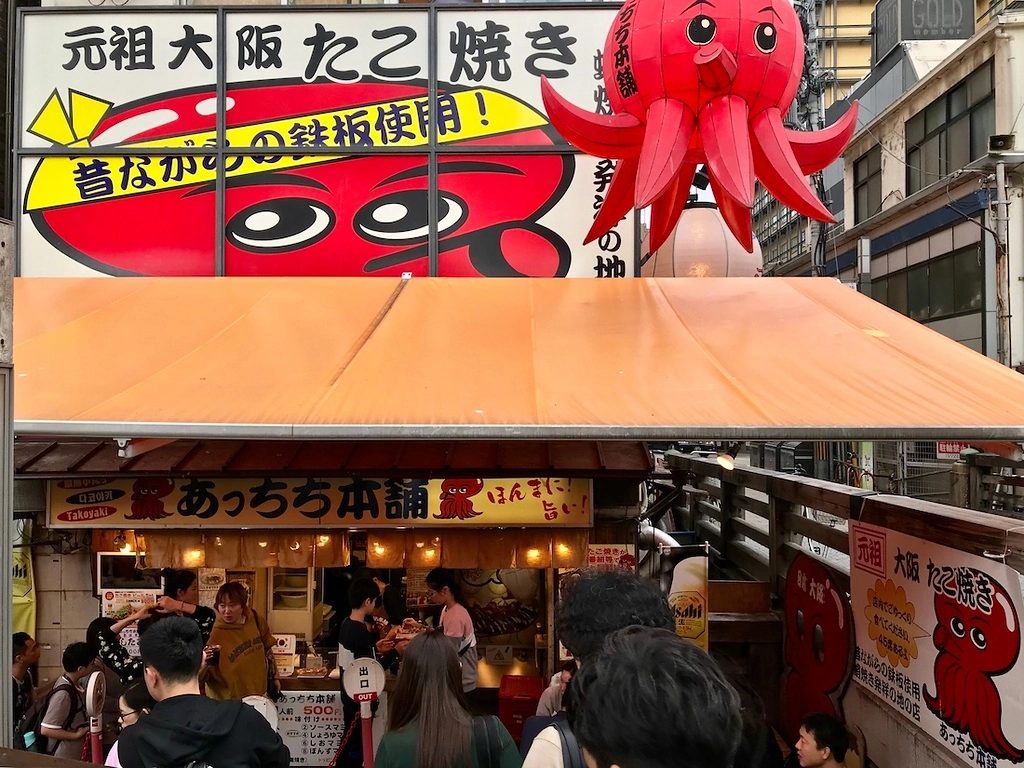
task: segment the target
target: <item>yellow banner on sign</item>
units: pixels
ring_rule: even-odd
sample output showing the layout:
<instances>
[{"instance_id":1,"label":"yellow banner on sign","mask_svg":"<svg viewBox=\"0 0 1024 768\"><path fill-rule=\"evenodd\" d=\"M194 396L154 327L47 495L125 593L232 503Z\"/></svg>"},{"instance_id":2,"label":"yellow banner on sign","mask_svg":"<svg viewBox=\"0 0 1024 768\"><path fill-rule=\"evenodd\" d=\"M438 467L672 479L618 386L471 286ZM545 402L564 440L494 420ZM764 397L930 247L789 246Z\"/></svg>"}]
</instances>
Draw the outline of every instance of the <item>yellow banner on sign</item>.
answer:
<instances>
[{"instance_id":1,"label":"yellow banner on sign","mask_svg":"<svg viewBox=\"0 0 1024 768\"><path fill-rule=\"evenodd\" d=\"M160 150L171 148L208 148L216 146L216 131L204 131L118 146L152 152L128 157L102 157L102 147L91 147L88 137L104 117L110 103L73 94L96 105L91 111L77 106L78 114L87 113L95 123L85 131L81 125L73 125L55 92L28 128L32 132L62 146L92 148L96 153L86 156L43 158L36 167L27 192L25 210L34 211L214 182L218 173L214 157L160 156ZM228 160L228 178L333 162L350 157L343 150L353 147L382 147L405 148L426 147L429 140L429 100L425 97L387 101L227 128L227 147L267 149L267 156L236 156ZM438 142L445 145L545 126L548 122L537 110L509 95L484 87L438 96L438 113L445 116L444 122L438 122ZM339 154L301 155L309 147L339 149Z\"/></svg>"},{"instance_id":2,"label":"yellow banner on sign","mask_svg":"<svg viewBox=\"0 0 1024 768\"><path fill-rule=\"evenodd\" d=\"M592 492L590 480L538 477L512 479L296 478L181 478L147 477L134 479L73 479L49 481L48 521L51 528L180 528L185 527L248 528L357 527L362 528L440 526L454 527L547 526L587 527L592 525Z\"/></svg>"}]
</instances>

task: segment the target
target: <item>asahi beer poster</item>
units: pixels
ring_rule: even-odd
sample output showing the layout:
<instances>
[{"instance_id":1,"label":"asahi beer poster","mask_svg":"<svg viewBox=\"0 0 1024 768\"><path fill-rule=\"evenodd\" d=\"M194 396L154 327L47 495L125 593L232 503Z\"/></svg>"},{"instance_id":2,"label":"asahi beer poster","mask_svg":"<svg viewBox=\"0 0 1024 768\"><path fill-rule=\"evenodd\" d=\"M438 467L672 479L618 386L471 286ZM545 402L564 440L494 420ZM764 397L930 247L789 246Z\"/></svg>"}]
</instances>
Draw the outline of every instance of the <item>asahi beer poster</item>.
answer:
<instances>
[{"instance_id":1,"label":"asahi beer poster","mask_svg":"<svg viewBox=\"0 0 1024 768\"><path fill-rule=\"evenodd\" d=\"M936 739L967 764L985 768L1004 768L1024 762L1024 665L1019 664L1021 649L1021 619L1024 615L1019 574L996 560L981 558L892 531L850 521L851 595L857 641L854 680Z\"/></svg>"},{"instance_id":2,"label":"asahi beer poster","mask_svg":"<svg viewBox=\"0 0 1024 768\"><path fill-rule=\"evenodd\" d=\"M582 242L608 190L614 163L576 153L549 124L540 99L540 78L545 75L573 102L610 115L599 55L614 8L441 9L401 6L393 8L243 10L33 11L23 16L16 153L20 200L19 264L22 276L127 275L377 275L630 277L636 268L633 216L593 243ZM432 15L436 20L434 68L429 58Z\"/></svg>"}]
</instances>

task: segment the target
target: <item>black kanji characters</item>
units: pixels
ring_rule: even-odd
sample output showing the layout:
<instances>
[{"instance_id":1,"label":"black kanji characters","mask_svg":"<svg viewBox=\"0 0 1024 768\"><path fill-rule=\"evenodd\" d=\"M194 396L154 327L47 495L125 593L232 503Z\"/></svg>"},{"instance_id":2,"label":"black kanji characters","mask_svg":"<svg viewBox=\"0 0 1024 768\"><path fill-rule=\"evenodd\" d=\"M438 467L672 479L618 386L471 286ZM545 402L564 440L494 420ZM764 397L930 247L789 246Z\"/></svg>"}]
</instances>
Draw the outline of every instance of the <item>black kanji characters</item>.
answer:
<instances>
[{"instance_id":1,"label":"black kanji characters","mask_svg":"<svg viewBox=\"0 0 1024 768\"><path fill-rule=\"evenodd\" d=\"M597 255L596 259L596 264L594 270L598 278L624 278L626 274L626 264L619 256L612 254L606 256Z\"/></svg>"},{"instance_id":2,"label":"black kanji characters","mask_svg":"<svg viewBox=\"0 0 1024 768\"><path fill-rule=\"evenodd\" d=\"M281 57L282 41L279 35L282 29L279 24L265 26L245 25L237 30L236 35L238 46L238 69L243 70L250 66L259 69L279 68L283 66Z\"/></svg>"},{"instance_id":3,"label":"black kanji characters","mask_svg":"<svg viewBox=\"0 0 1024 768\"><path fill-rule=\"evenodd\" d=\"M479 31L461 21L457 22L457 30L450 33L450 50L456 58L450 77L451 82L458 82L463 75L471 81L479 82L488 76L494 80L502 82L507 81L511 78L511 70L508 62L510 57L508 50L510 41L507 35L509 28L488 19L483 29Z\"/></svg>"},{"instance_id":4,"label":"black kanji characters","mask_svg":"<svg viewBox=\"0 0 1024 768\"><path fill-rule=\"evenodd\" d=\"M83 61L87 69L95 71L101 70L106 66L107 60L105 49L106 40L103 36L105 31L101 26L89 26L66 32L64 36L70 40L62 46L70 52L70 59L62 66L66 70L75 70Z\"/></svg>"},{"instance_id":5,"label":"black kanji characters","mask_svg":"<svg viewBox=\"0 0 1024 768\"><path fill-rule=\"evenodd\" d=\"M168 66L172 70L180 69L191 53L205 69L212 70L214 65L210 54L202 47L212 42L212 36L204 33L197 33L194 27L188 24L182 24L183 37L170 43L170 47L178 49L178 52Z\"/></svg>"},{"instance_id":6,"label":"black kanji characters","mask_svg":"<svg viewBox=\"0 0 1024 768\"><path fill-rule=\"evenodd\" d=\"M381 484L377 481L360 478L354 478L349 482L338 486L341 496L337 512L339 518L344 519L349 516L358 521L363 519L364 515L368 514L372 519L377 519L380 514L379 503L375 492L381 488Z\"/></svg>"},{"instance_id":7,"label":"black kanji characters","mask_svg":"<svg viewBox=\"0 0 1024 768\"><path fill-rule=\"evenodd\" d=\"M79 195L82 200L88 200L111 196L114 190L112 177L108 161L97 158L89 161L78 161L72 172L73 181L79 191Z\"/></svg>"},{"instance_id":8,"label":"black kanji characters","mask_svg":"<svg viewBox=\"0 0 1024 768\"><path fill-rule=\"evenodd\" d=\"M377 107L377 119L375 125L383 145L399 143L404 139L418 139L417 135L409 129L413 123L413 116L409 105L392 103L386 106Z\"/></svg>"},{"instance_id":9,"label":"black kanji characters","mask_svg":"<svg viewBox=\"0 0 1024 768\"><path fill-rule=\"evenodd\" d=\"M537 65L540 60L565 65L575 64L576 58L570 47L578 41L576 37L566 36L569 30L567 25L553 25L548 22L540 22L537 30L527 32L526 36L531 42L533 49L539 52L527 57L524 64L525 70L536 77L545 76L552 80L568 77L568 71L563 68L543 68Z\"/></svg>"},{"instance_id":10,"label":"black kanji characters","mask_svg":"<svg viewBox=\"0 0 1024 768\"><path fill-rule=\"evenodd\" d=\"M108 57L117 70L155 70L154 59L153 32L151 26L131 27L126 29L118 26L111 26L112 35L110 41L112 49Z\"/></svg>"}]
</instances>

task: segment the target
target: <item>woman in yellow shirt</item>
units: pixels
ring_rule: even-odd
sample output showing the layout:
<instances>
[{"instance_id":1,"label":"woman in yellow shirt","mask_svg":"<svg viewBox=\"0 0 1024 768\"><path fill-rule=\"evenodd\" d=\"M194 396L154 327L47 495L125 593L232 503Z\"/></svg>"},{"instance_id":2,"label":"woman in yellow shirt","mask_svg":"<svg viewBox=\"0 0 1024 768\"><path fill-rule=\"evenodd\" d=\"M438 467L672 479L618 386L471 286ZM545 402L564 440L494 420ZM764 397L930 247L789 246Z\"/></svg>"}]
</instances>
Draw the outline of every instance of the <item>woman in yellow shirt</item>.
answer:
<instances>
[{"instance_id":1,"label":"woman in yellow shirt","mask_svg":"<svg viewBox=\"0 0 1024 768\"><path fill-rule=\"evenodd\" d=\"M215 608L218 615L210 636L207 655L208 671L205 681L207 696L220 700L239 700L248 696L265 696L268 692L268 669L272 672L274 685L280 690L271 652L276 642L265 620L247 605L248 593L240 582L228 582L221 586L216 597ZM219 658L210 659L209 649L219 649Z\"/></svg>"}]
</instances>

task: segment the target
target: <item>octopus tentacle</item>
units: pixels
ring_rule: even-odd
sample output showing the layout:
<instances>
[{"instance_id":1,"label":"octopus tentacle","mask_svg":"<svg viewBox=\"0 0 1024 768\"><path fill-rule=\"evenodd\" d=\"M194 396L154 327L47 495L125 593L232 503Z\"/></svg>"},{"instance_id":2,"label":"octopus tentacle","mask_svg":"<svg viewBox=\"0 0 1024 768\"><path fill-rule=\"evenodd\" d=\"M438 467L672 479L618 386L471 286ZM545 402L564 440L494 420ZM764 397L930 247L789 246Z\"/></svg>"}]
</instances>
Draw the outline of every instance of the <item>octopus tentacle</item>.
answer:
<instances>
[{"instance_id":1,"label":"octopus tentacle","mask_svg":"<svg viewBox=\"0 0 1024 768\"><path fill-rule=\"evenodd\" d=\"M815 173L825 168L840 156L856 129L858 109L858 103L854 102L839 121L821 130L811 131L801 131L785 130L785 136L802 171L806 176Z\"/></svg>"},{"instance_id":2,"label":"octopus tentacle","mask_svg":"<svg viewBox=\"0 0 1024 768\"><path fill-rule=\"evenodd\" d=\"M655 200L652 207L651 224L651 232L649 242L649 252L653 253L665 243L671 234L687 202L690 190L697 167L697 163L684 163L674 181L659 198Z\"/></svg>"},{"instance_id":3,"label":"octopus tentacle","mask_svg":"<svg viewBox=\"0 0 1024 768\"><path fill-rule=\"evenodd\" d=\"M636 175L640 162L635 158L625 158L617 161L603 204L584 241L584 245L588 244L614 228L622 218L632 210L635 192Z\"/></svg>"},{"instance_id":4,"label":"octopus tentacle","mask_svg":"<svg viewBox=\"0 0 1024 768\"><path fill-rule=\"evenodd\" d=\"M784 205L805 216L833 224L835 219L809 186L795 157L783 126L781 113L776 106L756 114L750 124L754 164L757 176L766 189Z\"/></svg>"},{"instance_id":5,"label":"octopus tentacle","mask_svg":"<svg viewBox=\"0 0 1024 768\"><path fill-rule=\"evenodd\" d=\"M748 130L748 104L737 95L724 95L712 100L699 113L699 128L705 151L709 173L715 176L723 193L744 208L750 209L753 204L754 186L754 164L751 153L751 145ZM724 212L723 201L717 198L720 207Z\"/></svg>"},{"instance_id":6,"label":"octopus tentacle","mask_svg":"<svg viewBox=\"0 0 1024 768\"><path fill-rule=\"evenodd\" d=\"M615 159L639 156L645 133L644 125L631 115L600 116L586 111L566 100L555 91L546 78L541 77L541 94L550 122L567 141L585 153L600 157Z\"/></svg>"},{"instance_id":7,"label":"octopus tentacle","mask_svg":"<svg viewBox=\"0 0 1024 768\"><path fill-rule=\"evenodd\" d=\"M712 191L722 217L732 234L748 253L753 253L753 239L750 209L739 204L723 190L721 183L709 167L708 176Z\"/></svg>"},{"instance_id":8,"label":"octopus tentacle","mask_svg":"<svg viewBox=\"0 0 1024 768\"><path fill-rule=\"evenodd\" d=\"M697 121L689 107L676 99L659 99L651 104L647 113L647 125L639 160L636 188L635 207L639 209L648 206L666 190L679 173L683 165Z\"/></svg>"}]
</instances>

